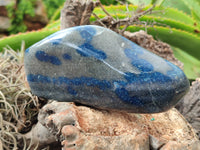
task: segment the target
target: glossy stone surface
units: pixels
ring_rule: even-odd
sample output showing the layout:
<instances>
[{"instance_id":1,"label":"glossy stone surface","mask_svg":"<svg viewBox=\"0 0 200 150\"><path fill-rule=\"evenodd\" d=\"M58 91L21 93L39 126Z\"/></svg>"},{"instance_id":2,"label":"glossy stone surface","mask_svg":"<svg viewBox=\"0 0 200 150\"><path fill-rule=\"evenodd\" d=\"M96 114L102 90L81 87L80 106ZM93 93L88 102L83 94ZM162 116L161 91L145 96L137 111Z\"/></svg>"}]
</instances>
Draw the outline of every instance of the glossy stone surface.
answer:
<instances>
[{"instance_id":1,"label":"glossy stone surface","mask_svg":"<svg viewBox=\"0 0 200 150\"><path fill-rule=\"evenodd\" d=\"M28 81L32 91L32 93L40 97L62 101L70 102L72 101L94 107L108 110L112 109L130 112L141 113L153 113L165 111L174 106L189 89L189 83L184 73L178 67L141 47L125 38L110 30L102 27L89 25L87 26L81 26L70 28L57 32L28 48L25 53L25 69Z\"/></svg>"}]
</instances>

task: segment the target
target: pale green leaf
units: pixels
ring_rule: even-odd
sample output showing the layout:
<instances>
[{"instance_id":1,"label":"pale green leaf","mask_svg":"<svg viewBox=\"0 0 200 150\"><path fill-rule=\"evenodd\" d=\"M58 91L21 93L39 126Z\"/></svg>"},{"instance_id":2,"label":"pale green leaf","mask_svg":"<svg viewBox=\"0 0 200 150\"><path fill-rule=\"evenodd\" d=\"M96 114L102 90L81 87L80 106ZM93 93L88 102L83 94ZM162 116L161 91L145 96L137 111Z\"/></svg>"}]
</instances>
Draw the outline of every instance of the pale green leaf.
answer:
<instances>
[{"instance_id":1,"label":"pale green leaf","mask_svg":"<svg viewBox=\"0 0 200 150\"><path fill-rule=\"evenodd\" d=\"M172 47L175 57L179 60L184 64L184 71L186 75L189 79L195 79L199 77L200 77L200 60L199 60L195 58L189 54L185 52L185 51L176 47Z\"/></svg>"}]
</instances>

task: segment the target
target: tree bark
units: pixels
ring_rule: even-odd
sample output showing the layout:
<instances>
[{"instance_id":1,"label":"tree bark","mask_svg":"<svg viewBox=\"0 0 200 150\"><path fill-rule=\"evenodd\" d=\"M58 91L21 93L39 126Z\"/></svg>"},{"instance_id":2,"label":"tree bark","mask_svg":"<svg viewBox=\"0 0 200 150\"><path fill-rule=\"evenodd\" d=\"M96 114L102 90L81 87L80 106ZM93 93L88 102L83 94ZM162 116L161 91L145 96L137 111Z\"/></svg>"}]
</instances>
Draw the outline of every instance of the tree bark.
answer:
<instances>
[{"instance_id":1,"label":"tree bark","mask_svg":"<svg viewBox=\"0 0 200 150\"><path fill-rule=\"evenodd\" d=\"M96 4L96 3L91 0L67 0L65 3L64 7L61 11L61 30L67 28L75 26L83 25L87 25L90 24L90 20L89 20L93 10Z\"/></svg>"}]
</instances>

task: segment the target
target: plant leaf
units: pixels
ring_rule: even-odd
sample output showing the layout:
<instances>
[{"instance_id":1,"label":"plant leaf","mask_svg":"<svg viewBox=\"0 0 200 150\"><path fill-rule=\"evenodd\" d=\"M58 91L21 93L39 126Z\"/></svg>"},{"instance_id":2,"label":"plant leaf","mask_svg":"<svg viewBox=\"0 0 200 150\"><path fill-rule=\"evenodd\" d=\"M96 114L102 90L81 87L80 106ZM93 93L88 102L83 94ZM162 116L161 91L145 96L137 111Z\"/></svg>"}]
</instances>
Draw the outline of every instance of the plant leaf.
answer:
<instances>
[{"instance_id":1,"label":"plant leaf","mask_svg":"<svg viewBox=\"0 0 200 150\"><path fill-rule=\"evenodd\" d=\"M26 48L27 48L37 42L48 36L53 33L59 30L41 30L37 31L34 31L23 33L18 34L7 37L0 39L0 52L4 50L2 49L8 45L13 49L15 50L19 50L21 46L21 42L24 41L25 41L26 45L25 44Z\"/></svg>"},{"instance_id":2,"label":"plant leaf","mask_svg":"<svg viewBox=\"0 0 200 150\"><path fill-rule=\"evenodd\" d=\"M154 4L158 6L161 6L162 4L165 0L152 0L151 4L153 5Z\"/></svg>"},{"instance_id":3,"label":"plant leaf","mask_svg":"<svg viewBox=\"0 0 200 150\"><path fill-rule=\"evenodd\" d=\"M198 0L189 0L191 1L186 0L182 0L185 4L192 12L193 13L196 15L194 16L200 16L200 4ZM198 21L200 21L199 18L200 17L198 17Z\"/></svg>"},{"instance_id":4,"label":"plant leaf","mask_svg":"<svg viewBox=\"0 0 200 150\"><path fill-rule=\"evenodd\" d=\"M193 17L195 21L196 19L196 24L200 24L200 16L198 16L192 9L191 14L192 12L192 17Z\"/></svg>"},{"instance_id":5,"label":"plant leaf","mask_svg":"<svg viewBox=\"0 0 200 150\"><path fill-rule=\"evenodd\" d=\"M144 5L145 6L151 4L151 0L128 0L131 4L136 5Z\"/></svg>"},{"instance_id":6,"label":"plant leaf","mask_svg":"<svg viewBox=\"0 0 200 150\"><path fill-rule=\"evenodd\" d=\"M190 10L185 4L182 0L165 0L162 4L161 6L166 7L174 8L180 10L178 11L183 11L183 12L188 14L191 15L191 11Z\"/></svg>"},{"instance_id":7,"label":"plant leaf","mask_svg":"<svg viewBox=\"0 0 200 150\"><path fill-rule=\"evenodd\" d=\"M193 57L187 53L180 49L176 47L172 47L175 57L179 60L184 63L184 71L186 75L189 79L195 80L196 78L200 77L200 60L197 59Z\"/></svg>"}]
</instances>

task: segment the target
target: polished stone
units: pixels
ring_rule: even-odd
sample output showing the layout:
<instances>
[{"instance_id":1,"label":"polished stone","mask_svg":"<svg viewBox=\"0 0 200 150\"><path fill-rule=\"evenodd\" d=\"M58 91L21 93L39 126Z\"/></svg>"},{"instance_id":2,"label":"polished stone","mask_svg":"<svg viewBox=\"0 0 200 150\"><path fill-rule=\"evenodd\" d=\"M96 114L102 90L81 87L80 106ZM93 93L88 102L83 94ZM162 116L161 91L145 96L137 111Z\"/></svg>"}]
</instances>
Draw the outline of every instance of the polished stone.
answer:
<instances>
[{"instance_id":1,"label":"polished stone","mask_svg":"<svg viewBox=\"0 0 200 150\"><path fill-rule=\"evenodd\" d=\"M171 63L139 46L131 41L112 31L102 27L89 25L87 26L79 26L59 31L28 48L25 53L25 69L27 77L32 93L40 97L62 101L71 102L71 101L98 108L111 110L111 109L130 112L141 113L153 113L165 111L174 106L189 89L189 83L183 71Z\"/></svg>"}]
</instances>

